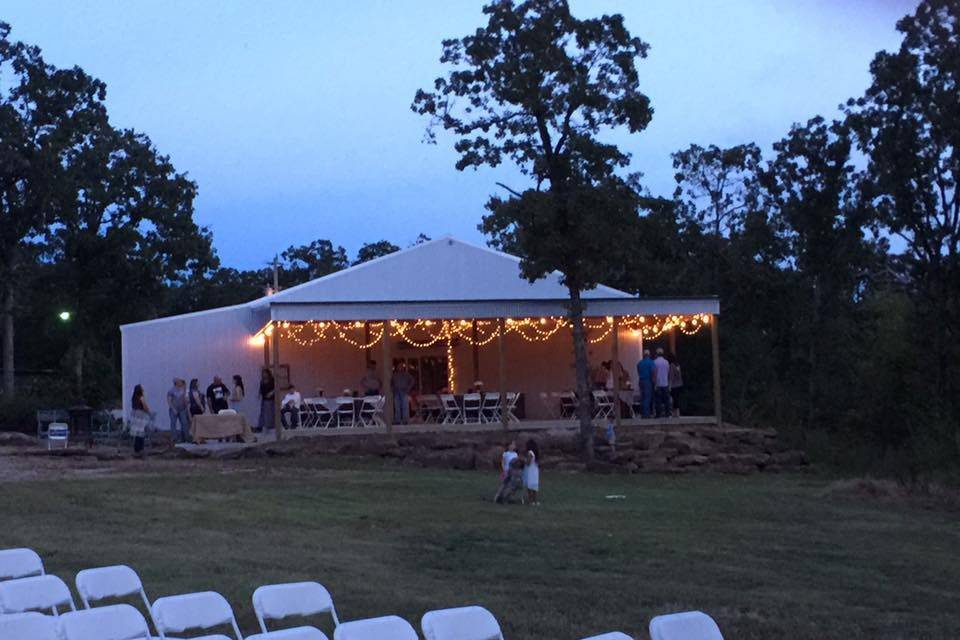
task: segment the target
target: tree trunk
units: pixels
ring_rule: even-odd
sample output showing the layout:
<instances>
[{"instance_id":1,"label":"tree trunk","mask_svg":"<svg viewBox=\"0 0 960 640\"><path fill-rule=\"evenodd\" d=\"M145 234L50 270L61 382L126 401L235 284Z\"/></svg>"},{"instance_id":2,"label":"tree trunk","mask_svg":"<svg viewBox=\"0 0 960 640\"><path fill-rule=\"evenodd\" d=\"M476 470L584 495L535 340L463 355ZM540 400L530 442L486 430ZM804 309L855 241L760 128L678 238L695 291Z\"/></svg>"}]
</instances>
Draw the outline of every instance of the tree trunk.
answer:
<instances>
[{"instance_id":1,"label":"tree trunk","mask_svg":"<svg viewBox=\"0 0 960 640\"><path fill-rule=\"evenodd\" d=\"M592 420L592 395L590 387L586 345L586 336L583 321L583 304L579 288L568 286L570 298L570 305L569 318L571 323L575 362L576 388L578 398L577 413L580 429L581 452L586 463L594 460L594 430Z\"/></svg>"},{"instance_id":2,"label":"tree trunk","mask_svg":"<svg viewBox=\"0 0 960 640\"><path fill-rule=\"evenodd\" d=\"M13 398L15 394L14 359L14 286L12 276L8 275L8 280L3 285L2 316L3 343L2 347L3 387L4 397L8 399Z\"/></svg>"}]
</instances>

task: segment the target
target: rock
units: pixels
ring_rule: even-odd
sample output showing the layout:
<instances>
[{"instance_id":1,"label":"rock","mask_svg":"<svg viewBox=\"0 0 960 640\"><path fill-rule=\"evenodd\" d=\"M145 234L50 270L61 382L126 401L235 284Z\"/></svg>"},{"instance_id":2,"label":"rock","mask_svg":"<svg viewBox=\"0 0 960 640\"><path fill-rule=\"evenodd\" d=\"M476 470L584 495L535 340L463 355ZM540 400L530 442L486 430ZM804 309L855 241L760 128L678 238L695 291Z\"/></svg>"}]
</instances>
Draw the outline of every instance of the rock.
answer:
<instances>
[{"instance_id":1,"label":"rock","mask_svg":"<svg viewBox=\"0 0 960 640\"><path fill-rule=\"evenodd\" d=\"M685 440L682 440L673 436L665 438L661 450L668 448L676 451L676 455L683 456L691 454L693 450L689 443Z\"/></svg>"},{"instance_id":2,"label":"rock","mask_svg":"<svg viewBox=\"0 0 960 640\"><path fill-rule=\"evenodd\" d=\"M637 473L640 469L639 465L633 462L629 462L622 466L624 470L629 473Z\"/></svg>"},{"instance_id":3,"label":"rock","mask_svg":"<svg viewBox=\"0 0 960 640\"><path fill-rule=\"evenodd\" d=\"M664 442L666 435L662 432L641 432L631 434L636 449L643 450L653 450L659 448Z\"/></svg>"},{"instance_id":4,"label":"rock","mask_svg":"<svg viewBox=\"0 0 960 640\"><path fill-rule=\"evenodd\" d=\"M708 457L703 455L691 454L687 455L681 455L671 460L671 463L682 467L691 466L699 466L708 462Z\"/></svg>"},{"instance_id":5,"label":"rock","mask_svg":"<svg viewBox=\"0 0 960 640\"><path fill-rule=\"evenodd\" d=\"M39 446L39 440L32 436L23 433L15 432L0 432L0 446L23 447Z\"/></svg>"}]
</instances>

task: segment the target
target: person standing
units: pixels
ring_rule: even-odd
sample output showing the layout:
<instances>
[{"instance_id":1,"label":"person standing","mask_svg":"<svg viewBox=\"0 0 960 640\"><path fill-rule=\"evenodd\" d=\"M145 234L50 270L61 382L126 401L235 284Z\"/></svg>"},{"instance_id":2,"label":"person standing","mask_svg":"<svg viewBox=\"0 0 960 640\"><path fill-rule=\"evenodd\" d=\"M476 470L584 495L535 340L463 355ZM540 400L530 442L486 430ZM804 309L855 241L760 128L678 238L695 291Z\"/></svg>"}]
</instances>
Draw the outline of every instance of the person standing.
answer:
<instances>
[{"instance_id":1,"label":"person standing","mask_svg":"<svg viewBox=\"0 0 960 640\"><path fill-rule=\"evenodd\" d=\"M219 376L214 376L213 382L207 388L206 393L209 409L215 416L222 410L228 409L228 399L230 396L230 391Z\"/></svg>"},{"instance_id":2,"label":"person standing","mask_svg":"<svg viewBox=\"0 0 960 640\"><path fill-rule=\"evenodd\" d=\"M382 385L381 378L377 375L376 366L376 362L372 360L368 362L365 373L360 382L359 386L365 396L377 396L381 395Z\"/></svg>"},{"instance_id":3,"label":"person standing","mask_svg":"<svg viewBox=\"0 0 960 640\"><path fill-rule=\"evenodd\" d=\"M144 396L144 391L141 384L137 384L133 391L131 402L130 432L134 439L134 456L140 458L144 458L144 453L145 433L152 419L152 415Z\"/></svg>"},{"instance_id":4,"label":"person standing","mask_svg":"<svg viewBox=\"0 0 960 640\"><path fill-rule=\"evenodd\" d=\"M527 499L529 504L538 506L539 482L540 477L538 460L539 454L538 446L535 440L531 439L526 444L525 464L523 472L523 479L524 485L527 491Z\"/></svg>"},{"instance_id":5,"label":"person standing","mask_svg":"<svg viewBox=\"0 0 960 640\"><path fill-rule=\"evenodd\" d=\"M408 370L405 362L401 362L391 378L391 385L394 398L394 420L396 424L407 424L409 417L409 395L414 386L414 381L413 377Z\"/></svg>"},{"instance_id":6,"label":"person standing","mask_svg":"<svg viewBox=\"0 0 960 640\"><path fill-rule=\"evenodd\" d=\"M234 387L233 386L233 391L229 399L233 409L240 413L240 406L245 397L245 389L243 379L239 374L235 374L232 378Z\"/></svg>"},{"instance_id":7,"label":"person standing","mask_svg":"<svg viewBox=\"0 0 960 640\"><path fill-rule=\"evenodd\" d=\"M652 410L655 375L655 368L649 349L643 350L643 358L637 363L638 381L638 385L641 397L641 418L652 418Z\"/></svg>"},{"instance_id":8,"label":"person standing","mask_svg":"<svg viewBox=\"0 0 960 640\"><path fill-rule=\"evenodd\" d=\"M166 398L167 399L171 438L174 443L186 442L189 438L190 428L190 422L186 384L184 380L174 377L172 387L168 390Z\"/></svg>"},{"instance_id":9,"label":"person standing","mask_svg":"<svg viewBox=\"0 0 960 640\"><path fill-rule=\"evenodd\" d=\"M672 413L673 417L679 417L682 392L684 386L681 368L675 355L671 353L667 356L670 363L669 380L671 404Z\"/></svg>"},{"instance_id":10,"label":"person standing","mask_svg":"<svg viewBox=\"0 0 960 640\"><path fill-rule=\"evenodd\" d=\"M654 400L656 417L661 418L666 418L670 416L670 385L669 380L670 364L664 356L664 352L662 348L658 348L656 352L657 356L654 362L655 379Z\"/></svg>"},{"instance_id":11,"label":"person standing","mask_svg":"<svg viewBox=\"0 0 960 640\"><path fill-rule=\"evenodd\" d=\"M259 387L260 407L260 414L258 424L258 430L261 432L274 429L274 425L275 409L274 411L275 384L273 375L270 370L266 368L262 370Z\"/></svg>"},{"instance_id":12,"label":"person standing","mask_svg":"<svg viewBox=\"0 0 960 640\"><path fill-rule=\"evenodd\" d=\"M189 408L191 416L193 416L205 413L206 409L206 398L199 388L199 379L193 378L190 382L188 394Z\"/></svg>"}]
</instances>

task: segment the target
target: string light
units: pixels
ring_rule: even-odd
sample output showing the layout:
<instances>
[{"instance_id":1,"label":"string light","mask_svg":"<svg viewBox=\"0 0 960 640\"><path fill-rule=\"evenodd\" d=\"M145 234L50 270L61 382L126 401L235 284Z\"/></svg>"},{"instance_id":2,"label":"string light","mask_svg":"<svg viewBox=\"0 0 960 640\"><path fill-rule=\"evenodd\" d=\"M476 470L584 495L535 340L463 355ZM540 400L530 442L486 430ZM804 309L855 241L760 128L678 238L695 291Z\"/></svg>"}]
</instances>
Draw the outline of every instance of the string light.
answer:
<instances>
[{"instance_id":1,"label":"string light","mask_svg":"<svg viewBox=\"0 0 960 640\"><path fill-rule=\"evenodd\" d=\"M284 337L303 347L310 347L324 340L340 340L359 349L370 349L386 336L399 338L415 348L429 348L443 341L448 355L448 371L453 372L452 360L453 344L457 338L477 347L487 345L501 335L498 323L492 320L431 320L421 319L413 321L395 320L365 323L361 322L314 321L269 323L250 339L250 344L262 346L264 337L273 335L275 327L282 330ZM639 338L654 339L675 328L685 335L694 335L711 322L710 314L694 314L687 316L676 315L654 316L623 316L619 318L620 327ZM514 334L528 342L547 342L562 329L571 329L570 319L563 317L539 317L535 318L506 318L503 331L505 335ZM599 344L613 332L614 317L607 316L600 318L584 318L583 323L590 344ZM369 338L357 339L351 334L365 326L370 328ZM448 382L455 380L453 373L448 373Z\"/></svg>"}]
</instances>

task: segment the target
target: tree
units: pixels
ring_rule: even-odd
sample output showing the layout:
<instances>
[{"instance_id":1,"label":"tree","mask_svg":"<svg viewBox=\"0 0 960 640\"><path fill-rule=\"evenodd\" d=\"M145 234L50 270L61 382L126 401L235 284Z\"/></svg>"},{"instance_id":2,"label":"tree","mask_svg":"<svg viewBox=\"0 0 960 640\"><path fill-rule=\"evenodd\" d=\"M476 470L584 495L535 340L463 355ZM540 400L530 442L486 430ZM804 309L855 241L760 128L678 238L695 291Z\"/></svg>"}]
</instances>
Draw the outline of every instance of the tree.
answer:
<instances>
[{"instance_id":1,"label":"tree","mask_svg":"<svg viewBox=\"0 0 960 640\"><path fill-rule=\"evenodd\" d=\"M281 254L282 260L280 279L281 286L285 288L299 284L330 274L348 267L350 263L345 250L342 246L334 247L331 241L323 239L318 239L307 245L297 247L291 246Z\"/></svg>"},{"instance_id":2,"label":"tree","mask_svg":"<svg viewBox=\"0 0 960 640\"><path fill-rule=\"evenodd\" d=\"M510 190L512 199L491 198L481 229L494 236L494 244L508 239L520 253L522 274L532 281L559 269L568 290L579 403L578 412L584 456L593 457L593 441L582 292L596 286L637 221L634 183L618 176L631 159L615 145L601 139L602 133L621 126L634 133L646 128L653 114L648 97L638 89L637 60L646 56L648 45L629 33L620 14L584 20L573 17L565 0L495 0L483 8L488 23L469 36L443 41L442 63L452 67L447 75L436 80L432 91L418 90L412 109L431 118L427 139L434 140L437 125L458 136L454 148L460 155L456 168L495 166L509 158L535 186L521 192Z\"/></svg>"},{"instance_id":3,"label":"tree","mask_svg":"<svg viewBox=\"0 0 960 640\"><path fill-rule=\"evenodd\" d=\"M383 240L373 243L365 243L358 251L357 257L353 264L356 265L399 251L400 248L387 240Z\"/></svg>"},{"instance_id":4,"label":"tree","mask_svg":"<svg viewBox=\"0 0 960 640\"><path fill-rule=\"evenodd\" d=\"M798 292L808 292L810 298L799 297L792 313L800 344L805 345L806 410L805 421L808 427L815 425L825 392L837 390L842 368L836 354L849 343L861 285L868 275L873 252L863 232L869 214L856 198L851 159L852 140L848 129L841 123L828 123L816 116L803 126L795 125L786 138L773 145L777 155L761 174L771 208L780 219L786 241L789 264L797 272ZM829 351L835 355L828 374L824 372L824 357Z\"/></svg>"},{"instance_id":5,"label":"tree","mask_svg":"<svg viewBox=\"0 0 960 640\"><path fill-rule=\"evenodd\" d=\"M746 216L757 204L757 190L756 177L761 155L759 148L752 143L721 149L713 144L705 148L695 144L672 155L677 185L674 196L681 204L679 211L690 221L701 226L712 238L712 293L716 293L720 285L719 279L722 239L741 229Z\"/></svg>"},{"instance_id":6,"label":"tree","mask_svg":"<svg viewBox=\"0 0 960 640\"><path fill-rule=\"evenodd\" d=\"M3 335L3 391L9 398L14 392L14 337L17 297L26 267L42 242L44 232L54 221L52 204L61 185L68 157L86 143L90 130L106 122L106 111L103 104L105 86L78 68L58 69L44 62L39 49L9 39L10 26L0 21L0 74L5 80L0 86L0 284L0 312Z\"/></svg>"},{"instance_id":7,"label":"tree","mask_svg":"<svg viewBox=\"0 0 960 640\"><path fill-rule=\"evenodd\" d=\"M847 102L848 123L857 134L857 142L869 161L862 186L884 230L902 240L906 248L903 258L912 284L920 298L919 306L932 341L930 350L937 354L933 385L939 397L952 400L954 412L960 410L957 368L960 327L960 201L957 188L960 175L960 5L954 0L923 0L914 14L901 18L896 27L905 36L898 52L878 52L871 65L872 83L863 97Z\"/></svg>"},{"instance_id":8,"label":"tree","mask_svg":"<svg viewBox=\"0 0 960 640\"><path fill-rule=\"evenodd\" d=\"M78 391L83 392L84 364L87 354L104 348L117 339L117 324L154 317L163 303L164 287L183 280L192 272L216 266L209 231L198 227L192 218L196 184L176 172L168 158L159 154L146 136L129 130L117 131L103 121L87 132L85 143L66 155L63 175L50 206L55 222L47 231L47 256L58 272L58 291L66 308L72 310L70 359Z\"/></svg>"}]
</instances>

